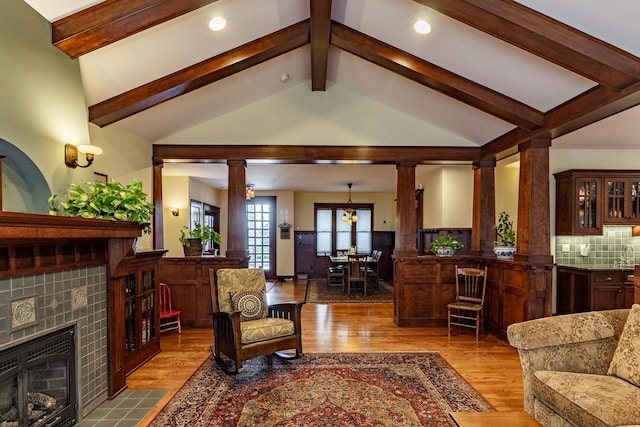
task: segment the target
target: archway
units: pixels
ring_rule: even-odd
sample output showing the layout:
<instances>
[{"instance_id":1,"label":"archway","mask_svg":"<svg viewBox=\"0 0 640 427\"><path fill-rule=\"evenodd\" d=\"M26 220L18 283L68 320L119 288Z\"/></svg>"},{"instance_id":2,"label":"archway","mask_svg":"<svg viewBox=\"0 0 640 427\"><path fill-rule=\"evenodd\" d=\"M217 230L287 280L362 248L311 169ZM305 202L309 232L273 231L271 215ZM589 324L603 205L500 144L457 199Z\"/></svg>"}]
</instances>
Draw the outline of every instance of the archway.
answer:
<instances>
[{"instance_id":1,"label":"archway","mask_svg":"<svg viewBox=\"0 0 640 427\"><path fill-rule=\"evenodd\" d=\"M2 210L7 211L47 214L49 210L47 201L51 194L51 190L42 173L33 161L22 151L4 139L0 138L0 155L5 156L2 162L2 176L0 180L2 187Z\"/></svg>"}]
</instances>

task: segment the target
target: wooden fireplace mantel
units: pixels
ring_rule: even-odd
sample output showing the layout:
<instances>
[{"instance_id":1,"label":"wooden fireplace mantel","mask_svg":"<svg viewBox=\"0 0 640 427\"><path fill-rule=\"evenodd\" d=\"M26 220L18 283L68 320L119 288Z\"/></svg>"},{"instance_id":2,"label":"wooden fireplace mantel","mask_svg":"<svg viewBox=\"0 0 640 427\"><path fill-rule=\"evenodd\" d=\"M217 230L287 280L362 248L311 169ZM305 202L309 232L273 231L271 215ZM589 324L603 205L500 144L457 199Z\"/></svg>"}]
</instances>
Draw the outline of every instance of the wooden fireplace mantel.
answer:
<instances>
[{"instance_id":1,"label":"wooden fireplace mantel","mask_svg":"<svg viewBox=\"0 0 640 427\"><path fill-rule=\"evenodd\" d=\"M122 284L123 268L141 258L160 257L167 251L155 251L149 254L134 254L134 240L141 235L144 225L125 221L115 221L23 213L0 212L0 279L75 269L83 267L107 265L107 292L108 308L107 313L109 353L109 397L114 396L126 387L125 373L122 367L124 356L124 332L124 306L121 298L118 298L123 288Z\"/></svg>"},{"instance_id":2,"label":"wooden fireplace mantel","mask_svg":"<svg viewBox=\"0 0 640 427\"><path fill-rule=\"evenodd\" d=\"M0 212L0 278L14 277L90 266L107 265L112 271L119 265L123 257L133 255L134 240L142 234L143 225L125 221L115 221L23 213Z\"/></svg>"},{"instance_id":3,"label":"wooden fireplace mantel","mask_svg":"<svg viewBox=\"0 0 640 427\"><path fill-rule=\"evenodd\" d=\"M0 238L3 245L9 242L22 242L26 240L55 239L64 239L68 240L98 238L132 238L141 236L142 225L126 221L114 221L61 216L10 212L0 211Z\"/></svg>"}]
</instances>

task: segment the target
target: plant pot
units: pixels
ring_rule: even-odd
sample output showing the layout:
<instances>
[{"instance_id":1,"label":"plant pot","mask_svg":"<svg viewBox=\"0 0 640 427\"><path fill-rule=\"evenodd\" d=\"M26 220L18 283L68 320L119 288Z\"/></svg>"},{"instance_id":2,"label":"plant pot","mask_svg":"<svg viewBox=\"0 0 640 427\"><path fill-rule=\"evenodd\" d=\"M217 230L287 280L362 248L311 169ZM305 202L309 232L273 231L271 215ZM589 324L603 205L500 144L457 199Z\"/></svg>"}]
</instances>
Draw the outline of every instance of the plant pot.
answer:
<instances>
[{"instance_id":1,"label":"plant pot","mask_svg":"<svg viewBox=\"0 0 640 427\"><path fill-rule=\"evenodd\" d=\"M516 247L514 246L494 246L494 252L497 258L500 259L513 259L516 251Z\"/></svg>"},{"instance_id":2,"label":"plant pot","mask_svg":"<svg viewBox=\"0 0 640 427\"><path fill-rule=\"evenodd\" d=\"M453 256L455 252L455 250L451 247L439 247L441 248L437 248L436 253L437 256L446 257Z\"/></svg>"},{"instance_id":3,"label":"plant pot","mask_svg":"<svg viewBox=\"0 0 640 427\"><path fill-rule=\"evenodd\" d=\"M187 239L189 243L189 245L183 245L183 249L185 257L186 256L202 256L203 247L202 244L201 239Z\"/></svg>"}]
</instances>

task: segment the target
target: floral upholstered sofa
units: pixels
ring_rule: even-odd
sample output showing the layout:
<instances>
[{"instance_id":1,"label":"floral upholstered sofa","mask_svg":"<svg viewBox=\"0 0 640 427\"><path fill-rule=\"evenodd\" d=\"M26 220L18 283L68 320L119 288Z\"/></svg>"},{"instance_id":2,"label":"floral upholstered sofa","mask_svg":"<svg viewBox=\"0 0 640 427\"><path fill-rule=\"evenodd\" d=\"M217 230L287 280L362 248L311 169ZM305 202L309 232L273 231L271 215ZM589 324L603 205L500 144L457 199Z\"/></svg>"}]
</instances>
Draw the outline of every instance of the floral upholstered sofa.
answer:
<instances>
[{"instance_id":1,"label":"floral upholstered sofa","mask_svg":"<svg viewBox=\"0 0 640 427\"><path fill-rule=\"evenodd\" d=\"M590 427L595 426L640 426L640 305L636 304L630 309L580 313L537 319L510 325L507 331L509 343L518 350L523 371L524 409L545 427L566 426Z\"/></svg>"}]
</instances>

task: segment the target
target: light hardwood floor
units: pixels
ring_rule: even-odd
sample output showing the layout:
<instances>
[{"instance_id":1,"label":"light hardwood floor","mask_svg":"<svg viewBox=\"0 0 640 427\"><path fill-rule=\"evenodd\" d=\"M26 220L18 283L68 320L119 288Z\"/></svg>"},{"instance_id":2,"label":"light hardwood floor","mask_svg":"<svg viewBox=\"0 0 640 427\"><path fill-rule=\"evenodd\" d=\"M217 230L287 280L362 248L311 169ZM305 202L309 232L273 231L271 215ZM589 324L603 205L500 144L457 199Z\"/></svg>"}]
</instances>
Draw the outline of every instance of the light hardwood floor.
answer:
<instances>
[{"instance_id":1,"label":"light hardwood floor","mask_svg":"<svg viewBox=\"0 0 640 427\"><path fill-rule=\"evenodd\" d=\"M436 351L499 411L523 410L523 398L521 370L517 352L505 342L491 335L484 335L477 343L472 329L456 330L454 335L447 337L447 328L400 328L393 323L393 304L306 304L303 308L303 351L309 353L336 352L407 352ZM212 339L212 329L185 329L181 335L175 331L161 335L162 352L127 378L128 388L148 390L161 389L170 391L138 426L146 426L210 354ZM268 296L269 302L292 300L304 300L306 286L304 282L278 282Z\"/></svg>"}]
</instances>

